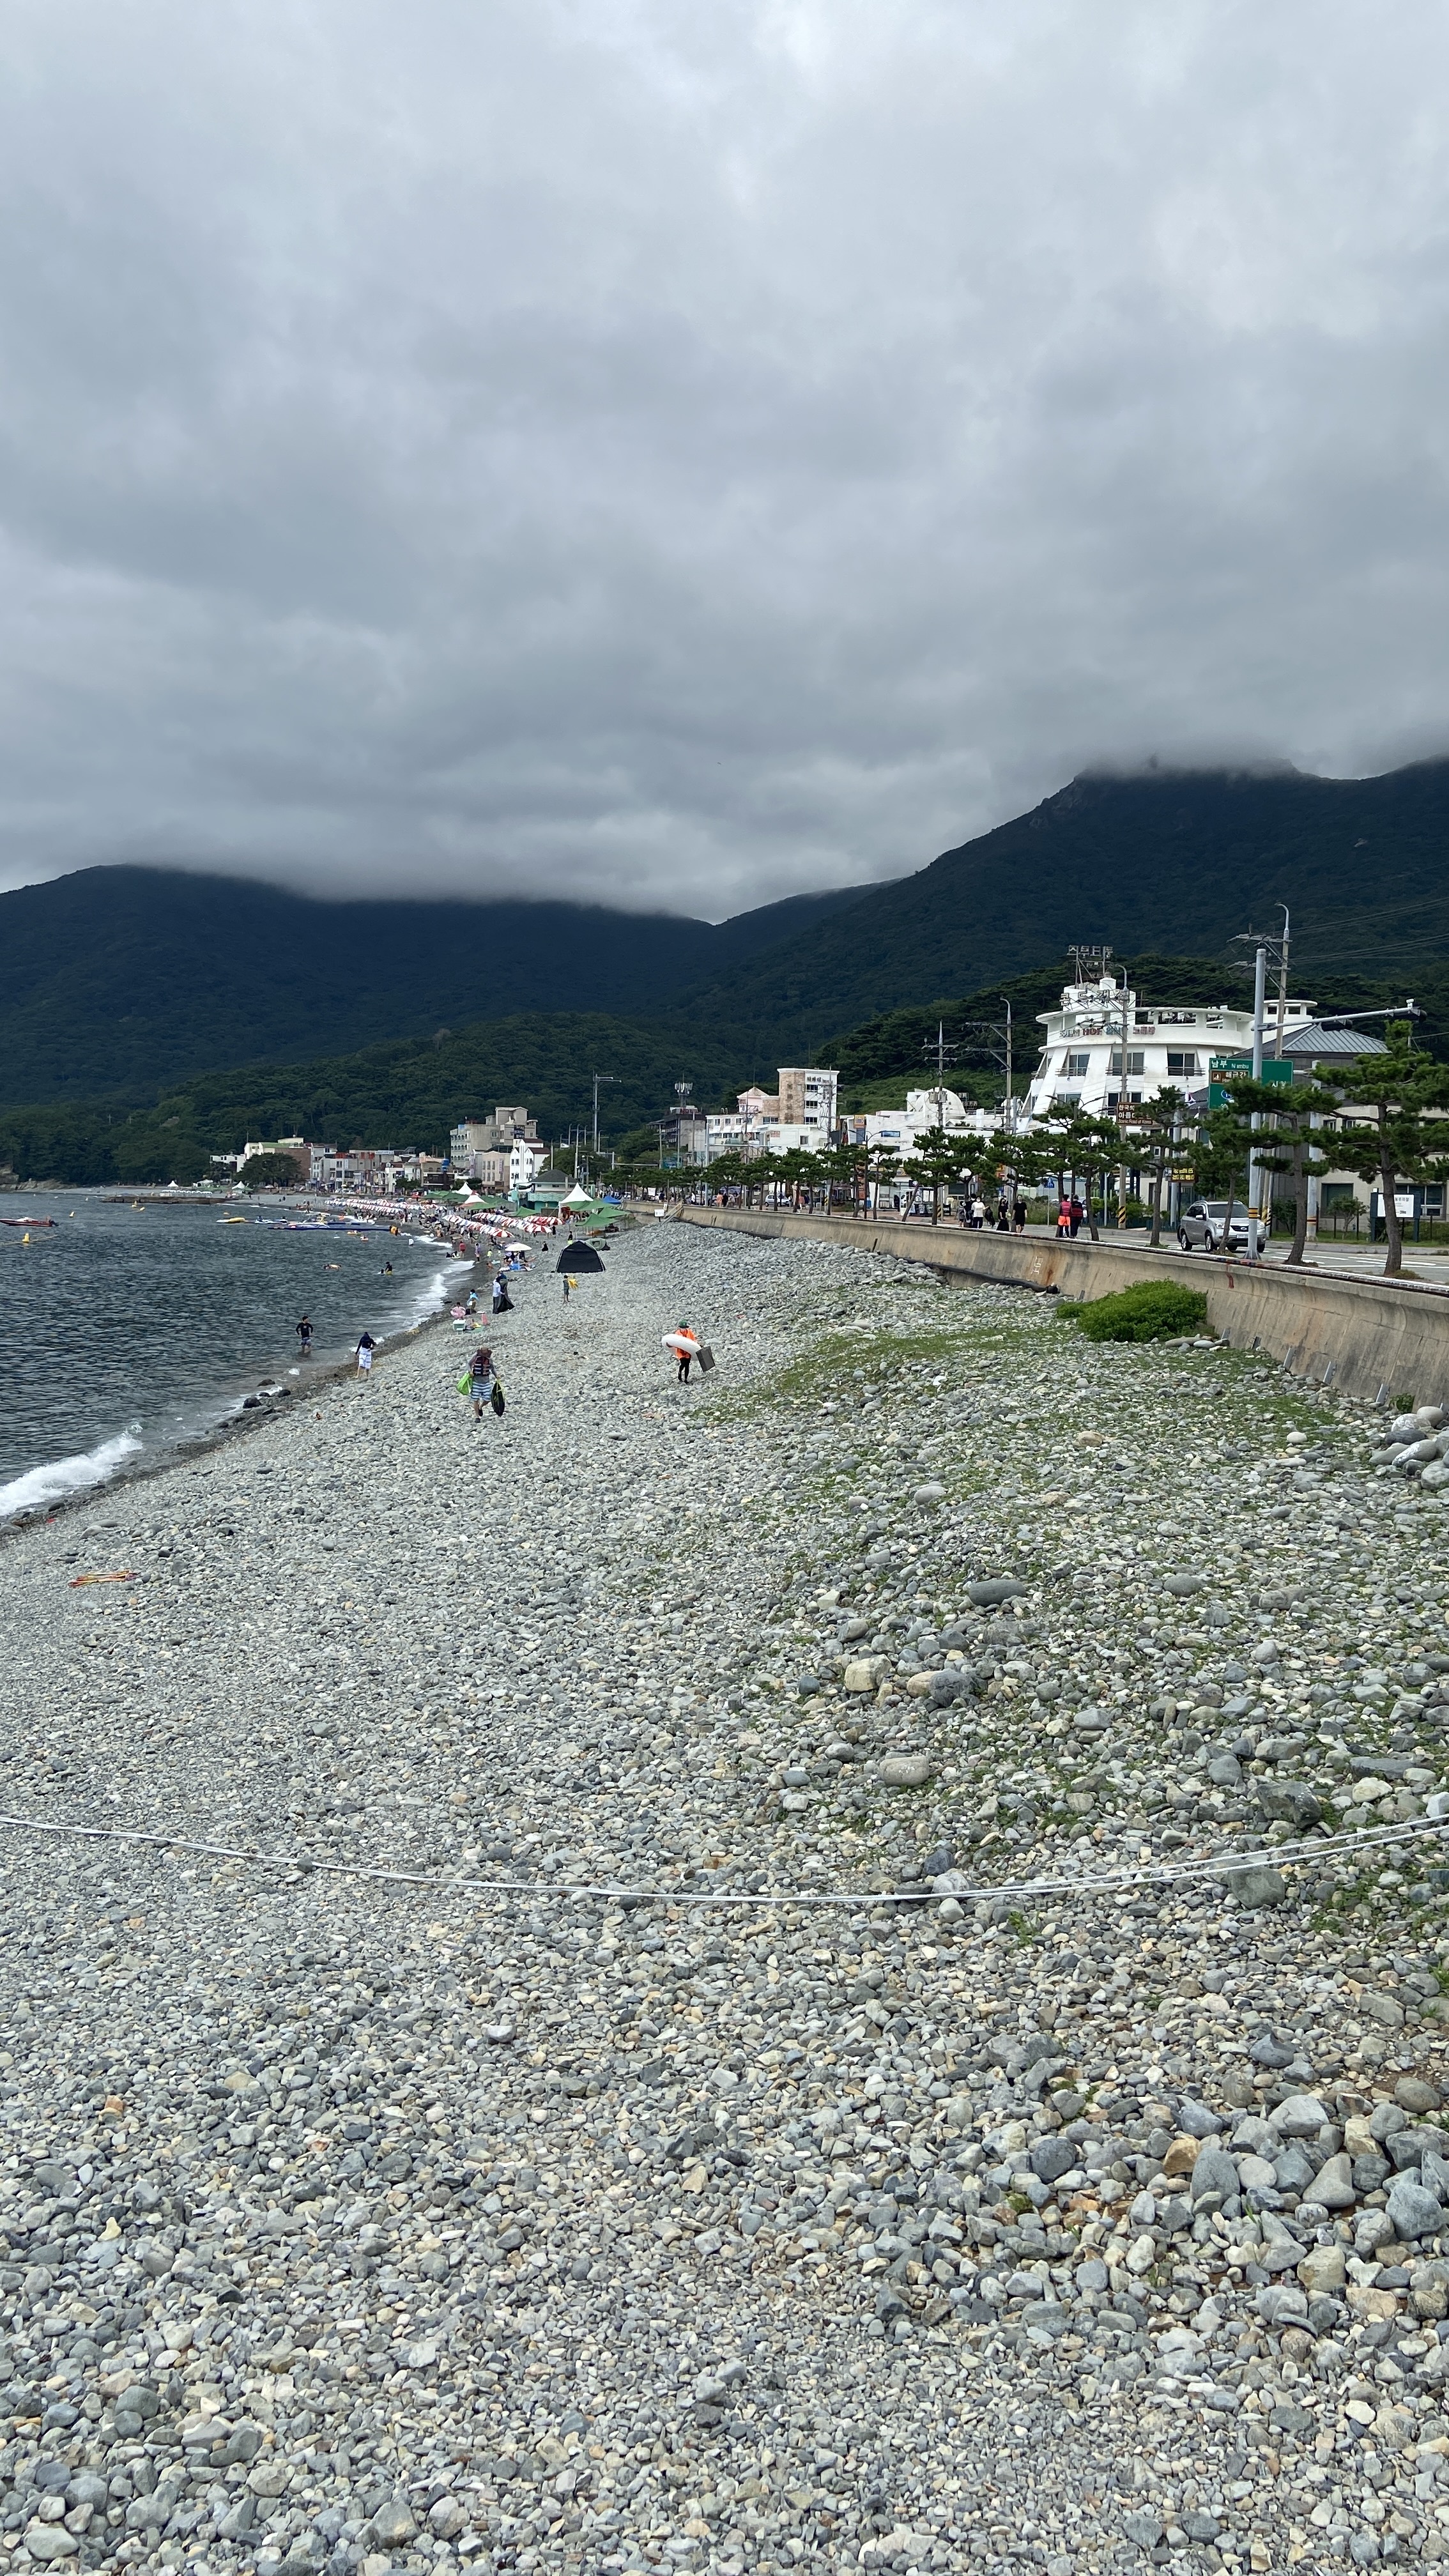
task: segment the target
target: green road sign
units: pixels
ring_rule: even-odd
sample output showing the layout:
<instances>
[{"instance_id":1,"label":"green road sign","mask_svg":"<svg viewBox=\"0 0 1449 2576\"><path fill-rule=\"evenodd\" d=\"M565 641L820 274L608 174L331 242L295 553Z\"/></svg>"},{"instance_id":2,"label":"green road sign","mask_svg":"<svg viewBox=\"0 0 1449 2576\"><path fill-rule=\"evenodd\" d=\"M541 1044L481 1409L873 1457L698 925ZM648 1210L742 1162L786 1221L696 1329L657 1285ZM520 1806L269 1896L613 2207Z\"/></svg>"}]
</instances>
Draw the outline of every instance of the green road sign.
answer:
<instances>
[{"instance_id":1,"label":"green road sign","mask_svg":"<svg viewBox=\"0 0 1449 2576\"><path fill-rule=\"evenodd\" d=\"M1230 1086L1221 1077L1252 1074L1252 1059L1249 1053L1210 1056L1210 1079L1208 1105L1212 1110L1228 1105L1231 1095ZM1264 1083L1291 1085L1294 1078L1294 1064L1290 1059L1264 1058L1260 1077Z\"/></svg>"}]
</instances>

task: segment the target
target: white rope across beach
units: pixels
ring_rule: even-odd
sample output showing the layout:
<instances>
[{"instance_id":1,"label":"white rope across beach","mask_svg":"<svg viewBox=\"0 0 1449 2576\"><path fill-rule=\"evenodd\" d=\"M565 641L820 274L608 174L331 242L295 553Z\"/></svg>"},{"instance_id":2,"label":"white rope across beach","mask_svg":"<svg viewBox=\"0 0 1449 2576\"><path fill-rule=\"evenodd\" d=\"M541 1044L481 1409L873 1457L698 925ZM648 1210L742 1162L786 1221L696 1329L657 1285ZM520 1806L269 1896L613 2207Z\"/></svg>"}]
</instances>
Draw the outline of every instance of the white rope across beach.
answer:
<instances>
[{"instance_id":1,"label":"white rope across beach","mask_svg":"<svg viewBox=\"0 0 1449 2576\"><path fill-rule=\"evenodd\" d=\"M320 1858L306 1853L277 1853L141 1828L88 1824L0 1812L0 1829L52 1837L149 1847L245 1865L271 1874L333 1875L388 1886L422 1889L440 1897L561 1899L619 1904L773 1908L786 1905L859 1908L884 1902L939 1905L953 1898L960 1905L1055 1896L1105 1895L1138 1887L1208 1883L1250 1869L1365 1855L1449 1832L1449 1819L1411 1819L1346 1833L1165 1861L1152 1860L1119 1870L958 1885L940 1891L927 1882L888 1890L773 1887L756 1891L680 1885L633 1887L610 1881L581 1883L532 1878L483 1879Z\"/></svg>"}]
</instances>

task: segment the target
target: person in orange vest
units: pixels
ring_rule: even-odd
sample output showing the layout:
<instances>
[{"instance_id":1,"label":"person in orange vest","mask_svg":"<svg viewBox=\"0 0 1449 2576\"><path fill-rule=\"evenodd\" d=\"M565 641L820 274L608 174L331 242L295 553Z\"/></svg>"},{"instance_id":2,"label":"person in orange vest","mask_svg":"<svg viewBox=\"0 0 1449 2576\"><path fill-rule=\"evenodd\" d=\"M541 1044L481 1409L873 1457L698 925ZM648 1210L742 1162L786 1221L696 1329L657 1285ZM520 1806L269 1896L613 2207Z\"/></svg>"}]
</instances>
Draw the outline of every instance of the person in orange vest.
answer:
<instances>
[{"instance_id":1,"label":"person in orange vest","mask_svg":"<svg viewBox=\"0 0 1449 2576\"><path fill-rule=\"evenodd\" d=\"M663 1337L665 1347L675 1353L678 1362L676 1382L686 1385L690 1382L690 1365L700 1347L698 1339L686 1322L682 1320L674 1332Z\"/></svg>"}]
</instances>

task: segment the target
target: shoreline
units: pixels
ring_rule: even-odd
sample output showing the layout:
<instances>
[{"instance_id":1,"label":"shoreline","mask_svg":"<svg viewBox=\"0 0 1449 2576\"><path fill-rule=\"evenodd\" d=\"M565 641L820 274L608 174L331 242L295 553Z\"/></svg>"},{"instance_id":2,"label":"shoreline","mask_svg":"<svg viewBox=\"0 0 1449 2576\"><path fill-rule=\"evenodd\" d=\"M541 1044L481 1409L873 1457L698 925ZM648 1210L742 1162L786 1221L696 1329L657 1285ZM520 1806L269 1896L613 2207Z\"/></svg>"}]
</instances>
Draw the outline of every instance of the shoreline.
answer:
<instances>
[{"instance_id":1,"label":"shoreline","mask_svg":"<svg viewBox=\"0 0 1449 2576\"><path fill-rule=\"evenodd\" d=\"M44 1526L131 1485L143 1483L235 1445L237 1441L289 1415L322 1390L358 1375L354 1358L306 1364L313 1372L304 1385L252 1405L244 1398L211 1428L169 1443L158 1453L119 1460L112 1472L92 1484L0 1519L0 1547L38 1526ZM385 1357L451 1319L446 1295L438 1311L375 1343L378 1354Z\"/></svg>"}]
</instances>

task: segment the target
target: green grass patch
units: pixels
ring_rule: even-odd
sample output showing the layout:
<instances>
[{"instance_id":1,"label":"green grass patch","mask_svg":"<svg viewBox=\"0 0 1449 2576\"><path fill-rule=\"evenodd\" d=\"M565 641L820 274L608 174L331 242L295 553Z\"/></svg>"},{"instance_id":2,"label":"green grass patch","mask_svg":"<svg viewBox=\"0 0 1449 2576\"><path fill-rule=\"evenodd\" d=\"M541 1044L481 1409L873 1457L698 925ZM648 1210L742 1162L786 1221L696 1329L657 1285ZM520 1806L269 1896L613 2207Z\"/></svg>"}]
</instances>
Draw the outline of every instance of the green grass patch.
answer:
<instances>
[{"instance_id":1,"label":"green grass patch","mask_svg":"<svg viewBox=\"0 0 1449 2576\"><path fill-rule=\"evenodd\" d=\"M1207 1317L1207 1295L1169 1281L1148 1281L1082 1305L1067 1305L1059 1312L1091 1340L1141 1343L1166 1340L1202 1331Z\"/></svg>"}]
</instances>

